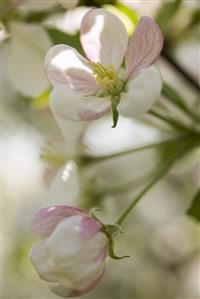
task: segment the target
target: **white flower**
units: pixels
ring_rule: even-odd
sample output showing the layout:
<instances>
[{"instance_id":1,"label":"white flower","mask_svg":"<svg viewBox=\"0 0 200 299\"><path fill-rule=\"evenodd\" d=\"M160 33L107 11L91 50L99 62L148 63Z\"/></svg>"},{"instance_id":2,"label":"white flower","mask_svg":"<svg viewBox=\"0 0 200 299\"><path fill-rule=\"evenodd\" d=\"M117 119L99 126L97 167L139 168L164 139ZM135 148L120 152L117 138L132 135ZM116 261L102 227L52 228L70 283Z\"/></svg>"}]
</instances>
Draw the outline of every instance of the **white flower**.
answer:
<instances>
[{"instance_id":1,"label":"white flower","mask_svg":"<svg viewBox=\"0 0 200 299\"><path fill-rule=\"evenodd\" d=\"M102 225L94 219L89 217L80 209L73 207L64 205L42 208L35 216L32 222L31 227L32 232L37 234L44 238L30 250L30 258L38 273L41 278L51 283L50 287L52 291L58 295L65 297L72 297L77 296L89 291L95 287L101 279L104 273L105 261L107 254L108 239L104 233L100 232Z\"/></svg>"},{"instance_id":2,"label":"white flower","mask_svg":"<svg viewBox=\"0 0 200 299\"><path fill-rule=\"evenodd\" d=\"M48 52L45 59L45 67L48 78L54 87L50 99L50 106L54 113L65 119L82 120L93 120L98 118L109 112L112 107L114 126L116 125L118 117L118 111L125 116L131 117L140 115L149 110L152 105L158 98L161 92L162 82L159 72L152 64L159 55L163 45L163 39L162 34L157 24L151 19L147 17L142 17L128 45L128 36L124 26L120 20L113 14L102 9L91 9L84 17L81 26L81 43L88 59L84 58L72 47L65 45L57 45L51 48ZM125 61L125 70L122 68L123 60Z\"/></svg>"}]
</instances>

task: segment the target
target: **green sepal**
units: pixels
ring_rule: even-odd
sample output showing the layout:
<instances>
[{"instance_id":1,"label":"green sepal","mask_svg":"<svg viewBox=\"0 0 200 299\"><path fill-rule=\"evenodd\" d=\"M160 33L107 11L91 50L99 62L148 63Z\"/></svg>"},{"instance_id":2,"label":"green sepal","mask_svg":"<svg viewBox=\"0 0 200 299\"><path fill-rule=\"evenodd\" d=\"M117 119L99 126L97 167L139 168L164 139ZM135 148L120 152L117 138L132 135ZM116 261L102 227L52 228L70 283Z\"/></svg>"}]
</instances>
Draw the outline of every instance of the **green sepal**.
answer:
<instances>
[{"instance_id":1,"label":"green sepal","mask_svg":"<svg viewBox=\"0 0 200 299\"><path fill-rule=\"evenodd\" d=\"M118 97L112 97L111 99L112 115L113 120L113 124L112 128L115 128L117 124L119 116L119 113L117 107L120 101L120 98Z\"/></svg>"},{"instance_id":2,"label":"green sepal","mask_svg":"<svg viewBox=\"0 0 200 299\"><path fill-rule=\"evenodd\" d=\"M101 211L101 208L97 207L95 207L91 209L90 212L90 216L99 222L104 226L104 225L101 221L101 219L100 221L96 215L95 216L95 211Z\"/></svg>"},{"instance_id":3,"label":"green sepal","mask_svg":"<svg viewBox=\"0 0 200 299\"><path fill-rule=\"evenodd\" d=\"M114 250L114 244L113 239L112 237L108 237L109 241L109 256L113 259L117 259L117 260L126 258L130 257L129 255L121 256L119 256L115 255Z\"/></svg>"},{"instance_id":4,"label":"green sepal","mask_svg":"<svg viewBox=\"0 0 200 299\"><path fill-rule=\"evenodd\" d=\"M117 256L114 252L114 237L116 237L120 231L121 234L123 231L119 225L117 224L103 224L101 220L99 220L97 216L96 216L94 212L96 211L100 211L102 209L98 208L94 208L90 210L90 215L96 220L101 223L102 227L101 231L106 234L107 238L108 238L109 248L109 256L113 259L117 259L117 260L129 257L131 257L127 255L123 256Z\"/></svg>"}]
</instances>

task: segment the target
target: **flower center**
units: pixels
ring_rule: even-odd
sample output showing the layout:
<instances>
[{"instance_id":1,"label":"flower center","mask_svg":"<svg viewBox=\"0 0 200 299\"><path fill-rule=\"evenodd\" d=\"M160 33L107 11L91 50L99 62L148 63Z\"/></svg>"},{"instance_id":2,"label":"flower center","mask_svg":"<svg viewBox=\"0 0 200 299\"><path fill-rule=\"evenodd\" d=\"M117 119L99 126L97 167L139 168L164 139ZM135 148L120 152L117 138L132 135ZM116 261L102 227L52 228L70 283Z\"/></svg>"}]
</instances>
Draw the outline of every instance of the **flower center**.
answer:
<instances>
[{"instance_id":1,"label":"flower center","mask_svg":"<svg viewBox=\"0 0 200 299\"><path fill-rule=\"evenodd\" d=\"M123 80L119 79L118 74L116 70L113 66L109 64L107 65L103 65L99 63L92 63L93 70L93 74L95 75L97 85L98 85L104 89L109 95L115 96L119 96L122 91L123 91L125 84Z\"/></svg>"}]
</instances>

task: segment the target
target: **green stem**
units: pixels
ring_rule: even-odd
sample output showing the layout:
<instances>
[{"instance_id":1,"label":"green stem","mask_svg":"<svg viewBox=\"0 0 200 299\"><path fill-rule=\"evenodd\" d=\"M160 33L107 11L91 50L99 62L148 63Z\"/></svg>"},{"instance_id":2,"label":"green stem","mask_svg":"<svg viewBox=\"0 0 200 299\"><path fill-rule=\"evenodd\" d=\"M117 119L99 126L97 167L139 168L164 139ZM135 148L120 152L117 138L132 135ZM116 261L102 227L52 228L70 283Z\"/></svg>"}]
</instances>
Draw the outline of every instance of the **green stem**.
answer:
<instances>
[{"instance_id":1,"label":"green stem","mask_svg":"<svg viewBox=\"0 0 200 299\"><path fill-rule=\"evenodd\" d=\"M125 155L129 154L143 150L150 149L155 147L164 146L164 145L173 143L179 141L179 138L176 137L176 138L163 141L162 142L154 143L138 147L121 152L116 153L109 155L98 157L82 156L80 160L81 165L86 165L100 162L115 158ZM181 137L180 135L180 139L181 141Z\"/></svg>"},{"instance_id":2,"label":"green stem","mask_svg":"<svg viewBox=\"0 0 200 299\"><path fill-rule=\"evenodd\" d=\"M173 45L167 39L166 37L165 40L165 44L164 49L163 49L161 54L164 59L173 67L175 71L179 73L199 94L199 88L200 90L199 83L194 78L190 76L182 66L177 63L177 62L172 56L169 50L170 49L171 49Z\"/></svg>"},{"instance_id":3,"label":"green stem","mask_svg":"<svg viewBox=\"0 0 200 299\"><path fill-rule=\"evenodd\" d=\"M187 143L185 143L180 146L179 146L178 150L175 151L174 155L170 156L169 158L164 165L160 169L157 173L152 179L149 183L134 199L129 205L122 213L118 219L117 218L116 224L121 225L127 217L134 207L147 191L156 183L165 176L168 171L177 159L178 158L180 157L181 153L184 153L185 151L186 146L187 146L189 141L187 139Z\"/></svg>"},{"instance_id":4,"label":"green stem","mask_svg":"<svg viewBox=\"0 0 200 299\"><path fill-rule=\"evenodd\" d=\"M176 90L167 84L165 83L163 87L162 92L163 96L172 103L176 105L177 106L190 117L194 120L198 122L200 121L200 117L189 108L186 104L184 100Z\"/></svg>"},{"instance_id":5,"label":"green stem","mask_svg":"<svg viewBox=\"0 0 200 299\"><path fill-rule=\"evenodd\" d=\"M187 127L183 124L170 117L168 117L160 112L152 110L151 111L150 109L149 114L163 121L168 124L172 127L178 131L189 131L189 128Z\"/></svg>"}]
</instances>

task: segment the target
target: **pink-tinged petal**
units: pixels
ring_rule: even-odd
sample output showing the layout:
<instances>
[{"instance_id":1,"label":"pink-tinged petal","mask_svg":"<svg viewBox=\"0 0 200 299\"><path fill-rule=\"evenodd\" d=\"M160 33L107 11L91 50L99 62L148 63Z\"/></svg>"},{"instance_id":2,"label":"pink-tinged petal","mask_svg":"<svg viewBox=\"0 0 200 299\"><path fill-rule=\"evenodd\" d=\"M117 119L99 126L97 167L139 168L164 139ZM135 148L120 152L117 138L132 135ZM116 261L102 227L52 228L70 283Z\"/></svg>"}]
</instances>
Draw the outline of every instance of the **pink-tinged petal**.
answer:
<instances>
[{"instance_id":1,"label":"pink-tinged petal","mask_svg":"<svg viewBox=\"0 0 200 299\"><path fill-rule=\"evenodd\" d=\"M100 253L95 260L96 261L104 261L108 255L108 246L106 245L101 251Z\"/></svg>"},{"instance_id":2,"label":"pink-tinged petal","mask_svg":"<svg viewBox=\"0 0 200 299\"><path fill-rule=\"evenodd\" d=\"M82 21L80 35L81 33L81 42L84 50L87 57L94 62L99 62L103 64L112 64L117 70L121 65L126 52L128 41L128 36L125 28L123 24L118 17L111 13L102 9L92 9L88 12L87 12Z\"/></svg>"},{"instance_id":3,"label":"pink-tinged petal","mask_svg":"<svg viewBox=\"0 0 200 299\"><path fill-rule=\"evenodd\" d=\"M50 98L50 102L49 104L51 109L54 114L64 119L68 119L78 121L86 121L93 120L97 119L101 117L105 114L109 112L110 108L110 102L108 96L107 98L92 96L84 97L77 94L73 92L65 85L60 85L55 87L51 94Z\"/></svg>"},{"instance_id":4,"label":"pink-tinged petal","mask_svg":"<svg viewBox=\"0 0 200 299\"><path fill-rule=\"evenodd\" d=\"M59 205L55 206L52 206L44 208L38 211L38 212L34 217L31 223L31 227L30 228L33 233L36 234L46 237L49 236L56 227L60 221L67 217L77 215L84 215L84 212L80 209L75 207L64 205Z\"/></svg>"},{"instance_id":5,"label":"pink-tinged petal","mask_svg":"<svg viewBox=\"0 0 200 299\"><path fill-rule=\"evenodd\" d=\"M121 94L121 100L118 106L118 111L126 117L132 117L139 116L147 112L159 97L161 93L162 85L162 79L160 74L156 67L153 65L141 71L136 77L130 78L127 85L127 92Z\"/></svg>"},{"instance_id":6,"label":"pink-tinged petal","mask_svg":"<svg viewBox=\"0 0 200 299\"><path fill-rule=\"evenodd\" d=\"M92 71L89 67L89 63L87 59L86 59L77 52L76 49L66 45L56 45L49 50L45 58L45 68L47 76L52 84L54 86L62 84L66 84L71 89L83 95L87 95L92 94L98 90L96 83L95 78L92 73Z\"/></svg>"},{"instance_id":7,"label":"pink-tinged petal","mask_svg":"<svg viewBox=\"0 0 200 299\"><path fill-rule=\"evenodd\" d=\"M127 76L129 77L144 68L152 64L158 57L163 47L163 37L159 27L151 18L147 17L142 17L129 43L125 59L125 63L127 71Z\"/></svg>"},{"instance_id":8,"label":"pink-tinged petal","mask_svg":"<svg viewBox=\"0 0 200 299\"><path fill-rule=\"evenodd\" d=\"M83 217L80 226L80 232L82 237L87 238L87 239L91 237L99 231L102 227L101 223L90 217L84 216Z\"/></svg>"},{"instance_id":9,"label":"pink-tinged petal","mask_svg":"<svg viewBox=\"0 0 200 299\"><path fill-rule=\"evenodd\" d=\"M96 287L99 283L103 277L105 271L103 270L101 274L95 279L91 282L90 282L88 286L83 289L69 289L62 285L63 284L52 285L54 284L50 285L50 287L51 291L57 295L58 295L65 298L70 298L79 296L84 294L90 291Z\"/></svg>"}]
</instances>

